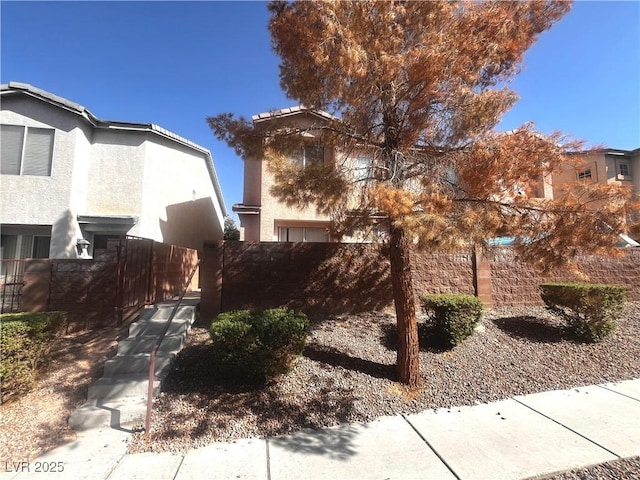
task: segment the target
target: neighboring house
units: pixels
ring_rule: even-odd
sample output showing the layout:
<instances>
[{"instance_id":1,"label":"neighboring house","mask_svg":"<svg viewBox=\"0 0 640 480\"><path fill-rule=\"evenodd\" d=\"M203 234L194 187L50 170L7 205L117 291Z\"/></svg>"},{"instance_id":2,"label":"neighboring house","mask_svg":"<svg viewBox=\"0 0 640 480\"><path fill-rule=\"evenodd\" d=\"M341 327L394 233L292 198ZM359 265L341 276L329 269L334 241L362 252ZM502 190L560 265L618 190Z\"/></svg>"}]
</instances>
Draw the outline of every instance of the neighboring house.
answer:
<instances>
[{"instance_id":1,"label":"neighboring house","mask_svg":"<svg viewBox=\"0 0 640 480\"><path fill-rule=\"evenodd\" d=\"M222 239L225 205L210 153L207 149L153 124L108 121L99 119L83 106L26 84L12 82L1 86L0 139L0 212L2 259L37 257L64 258L91 257L95 251L106 247L107 239L125 234L202 250L204 240Z\"/></svg>"},{"instance_id":2,"label":"neighboring house","mask_svg":"<svg viewBox=\"0 0 640 480\"><path fill-rule=\"evenodd\" d=\"M633 150L625 150L606 148L582 152L579 153L583 160L577 167L566 167L561 172L554 174L552 180L553 198L560 198L567 189L571 190L571 185L578 182L626 185L632 192L636 199L640 200L640 148ZM621 234L621 246L639 246L640 236L640 211L628 211L627 221L629 226L625 235Z\"/></svg>"},{"instance_id":3,"label":"neighboring house","mask_svg":"<svg viewBox=\"0 0 640 480\"><path fill-rule=\"evenodd\" d=\"M554 197L560 196L563 189L575 182L606 183L614 183L631 187L635 195L640 195L640 148L631 151L607 148L578 153L585 161L576 168L566 168L561 172L554 175L552 181Z\"/></svg>"},{"instance_id":4,"label":"neighboring house","mask_svg":"<svg viewBox=\"0 0 640 480\"><path fill-rule=\"evenodd\" d=\"M349 237L333 238L329 235L330 218L317 212L314 207L302 209L290 207L276 199L269 191L275 182L273 176L267 169L267 162L259 158L244 159L244 182L243 203L234 205L232 210L240 216L241 240L252 241L312 242L349 241ZM579 181L614 182L631 186L636 195L640 195L640 148L632 151L605 149L578 153L586 159L580 169L570 168L546 177L537 182L511 194L527 195L533 198L546 199L560 198L563 190ZM344 161L339 152L322 147L321 130L313 128L336 118L327 113L298 106L252 116L254 125L269 122L269 129L283 126L307 128L304 134L309 144L292 160L305 164L309 162L323 162L327 164L337 164ZM349 161L357 180L360 171L366 177L371 167L371 160L366 155L353 154Z\"/></svg>"},{"instance_id":5,"label":"neighboring house","mask_svg":"<svg viewBox=\"0 0 640 480\"><path fill-rule=\"evenodd\" d=\"M270 188L275 184L273 176L266 167L267 162L262 159L244 159L244 180L243 203L234 205L232 210L239 215L242 241L325 242L336 240L331 238L328 231L330 223L329 217L320 214L312 207L301 209L290 207L279 201L270 194ZM293 107L272 112L259 114L252 117L254 124L266 122L305 127L312 127L334 118L327 113L302 107ZM305 164L309 162L322 162L330 164L335 162L333 149L324 149L317 141L312 141L309 146L303 149L295 160ZM304 134L311 140L321 140L320 131L310 130Z\"/></svg>"}]
</instances>

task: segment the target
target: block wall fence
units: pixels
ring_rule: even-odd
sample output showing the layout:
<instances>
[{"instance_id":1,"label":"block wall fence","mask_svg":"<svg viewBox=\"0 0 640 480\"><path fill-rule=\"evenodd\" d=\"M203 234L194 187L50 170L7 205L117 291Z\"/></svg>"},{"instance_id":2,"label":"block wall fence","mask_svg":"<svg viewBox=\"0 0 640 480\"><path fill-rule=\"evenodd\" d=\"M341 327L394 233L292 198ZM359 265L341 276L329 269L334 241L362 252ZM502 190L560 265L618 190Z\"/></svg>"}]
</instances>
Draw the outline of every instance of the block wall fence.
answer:
<instances>
[{"instance_id":1,"label":"block wall fence","mask_svg":"<svg viewBox=\"0 0 640 480\"><path fill-rule=\"evenodd\" d=\"M180 294L198 260L198 252L192 249L141 239L129 239L125 248L117 242L111 243L107 250L102 251L92 259L30 259L25 261L24 280L20 309L25 312L64 311L68 313L68 331L78 331L111 326L118 326L124 323L143 306L174 297ZM198 286L197 275L190 285L191 289Z\"/></svg>"},{"instance_id":2,"label":"block wall fence","mask_svg":"<svg viewBox=\"0 0 640 480\"><path fill-rule=\"evenodd\" d=\"M393 303L389 263L386 252L371 244L236 242L205 242L200 271L202 293L201 304L201 315L204 320L211 319L222 311L250 308L270 308L284 306L301 310L311 316L351 313L389 308ZM478 296L487 307L542 305L538 285L545 281L564 281L577 280L569 272L559 271L548 277L540 277L528 264L518 261L513 250L508 247L491 248L485 255L470 251L453 253L412 251L412 274L416 296L429 293L464 293ZM586 256L577 259L589 282L626 285L630 301L640 300L640 249L622 250L619 257Z\"/></svg>"}]
</instances>

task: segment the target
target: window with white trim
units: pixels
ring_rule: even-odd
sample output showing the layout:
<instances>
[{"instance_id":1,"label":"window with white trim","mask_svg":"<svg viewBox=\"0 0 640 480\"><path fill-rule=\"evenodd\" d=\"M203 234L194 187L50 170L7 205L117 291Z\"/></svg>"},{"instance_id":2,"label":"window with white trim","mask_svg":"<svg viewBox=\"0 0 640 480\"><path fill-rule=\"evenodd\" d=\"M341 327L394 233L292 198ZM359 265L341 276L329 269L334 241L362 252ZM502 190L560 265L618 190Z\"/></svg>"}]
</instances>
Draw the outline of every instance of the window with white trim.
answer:
<instances>
[{"instance_id":1,"label":"window with white trim","mask_svg":"<svg viewBox=\"0 0 640 480\"><path fill-rule=\"evenodd\" d=\"M327 230L324 228L298 227L278 227L278 242L329 242L329 236Z\"/></svg>"},{"instance_id":2,"label":"window with white trim","mask_svg":"<svg viewBox=\"0 0 640 480\"><path fill-rule=\"evenodd\" d=\"M304 168L313 163L320 164L324 163L324 147L320 146L310 146L310 145L302 148L297 152L291 156L291 160L295 163L297 163L300 167Z\"/></svg>"},{"instance_id":3,"label":"window with white trim","mask_svg":"<svg viewBox=\"0 0 640 480\"><path fill-rule=\"evenodd\" d=\"M0 167L0 174L7 175L51 176L51 170L54 135L55 131L51 129L10 125L0 125L0 142L1 146L0 153L1 162Z\"/></svg>"}]
</instances>

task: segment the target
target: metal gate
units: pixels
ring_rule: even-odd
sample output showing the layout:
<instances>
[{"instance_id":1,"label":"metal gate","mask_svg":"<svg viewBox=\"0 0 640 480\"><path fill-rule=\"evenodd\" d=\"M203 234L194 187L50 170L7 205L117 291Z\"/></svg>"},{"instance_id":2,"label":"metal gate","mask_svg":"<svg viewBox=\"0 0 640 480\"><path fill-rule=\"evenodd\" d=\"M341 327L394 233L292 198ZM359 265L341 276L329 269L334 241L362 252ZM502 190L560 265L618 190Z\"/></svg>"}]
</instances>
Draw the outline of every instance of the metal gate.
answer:
<instances>
[{"instance_id":1,"label":"metal gate","mask_svg":"<svg viewBox=\"0 0 640 480\"><path fill-rule=\"evenodd\" d=\"M116 295L118 324L120 324L146 305L152 304L154 300L153 295L153 257L154 241L147 239L128 236L120 238L117 250L117 274Z\"/></svg>"},{"instance_id":2,"label":"metal gate","mask_svg":"<svg viewBox=\"0 0 640 480\"><path fill-rule=\"evenodd\" d=\"M18 259L16 260L0 260L0 313L15 312L19 312L20 308L22 293L24 282L24 271L25 259Z\"/></svg>"}]
</instances>

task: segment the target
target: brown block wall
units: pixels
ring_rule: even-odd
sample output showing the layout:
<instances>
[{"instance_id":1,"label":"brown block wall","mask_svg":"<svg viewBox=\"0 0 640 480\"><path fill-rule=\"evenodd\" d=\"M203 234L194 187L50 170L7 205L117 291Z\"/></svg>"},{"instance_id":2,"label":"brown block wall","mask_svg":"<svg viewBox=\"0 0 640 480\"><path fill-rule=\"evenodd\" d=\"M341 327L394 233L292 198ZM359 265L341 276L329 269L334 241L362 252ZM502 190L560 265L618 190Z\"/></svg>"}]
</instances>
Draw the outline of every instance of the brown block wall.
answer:
<instances>
[{"instance_id":1,"label":"brown block wall","mask_svg":"<svg viewBox=\"0 0 640 480\"><path fill-rule=\"evenodd\" d=\"M225 242L223 250L222 294L221 311L248 308L269 308L283 306L301 310L310 315L330 313L336 314L381 309L391 304L392 298L388 261L369 245L319 244Z\"/></svg>"},{"instance_id":2,"label":"brown block wall","mask_svg":"<svg viewBox=\"0 0 640 480\"><path fill-rule=\"evenodd\" d=\"M412 273L415 296L426 294L460 293L474 295L473 254L469 252L449 253L431 253L415 251L412 254Z\"/></svg>"},{"instance_id":3,"label":"brown block wall","mask_svg":"<svg viewBox=\"0 0 640 480\"><path fill-rule=\"evenodd\" d=\"M201 312L203 318L210 319L221 311L249 308L268 308L282 306L299 309L310 315L326 315L385 309L394 305L387 254L374 245L344 244L221 242L205 243L201 274L202 295ZM542 278L529 265L517 260L512 249L505 247L489 250L486 255L473 252L441 253L412 252L412 274L416 299L422 294L435 293L461 293L477 295L487 307L496 306L541 305L538 284L547 281L567 281L576 279L568 272L557 272L552 277ZM585 257L578 260L591 282L618 284L628 287L629 300L640 300L640 250L623 250L619 258Z\"/></svg>"},{"instance_id":4,"label":"brown block wall","mask_svg":"<svg viewBox=\"0 0 640 480\"><path fill-rule=\"evenodd\" d=\"M618 258L595 256L578 257L578 263L587 278L583 280L578 279L575 275L567 271L557 271L547 277L543 277L537 274L530 265L516 260L514 250L507 248L500 248L491 250L490 256L492 291L493 302L497 306L536 305L542 305L538 287L540 283L552 281L584 281L592 283L616 284L626 286L629 300L633 301L640 300L640 249L621 250Z\"/></svg>"},{"instance_id":5,"label":"brown block wall","mask_svg":"<svg viewBox=\"0 0 640 480\"><path fill-rule=\"evenodd\" d=\"M393 297L387 253L370 244L238 242L207 242L205 246L201 269L202 281L201 315L205 318L212 318L221 311L250 308L272 308L282 306L301 310L310 315L341 314L385 309L393 306ZM473 256L469 253L434 253L412 252L412 274L416 299L423 293L474 293Z\"/></svg>"}]
</instances>

